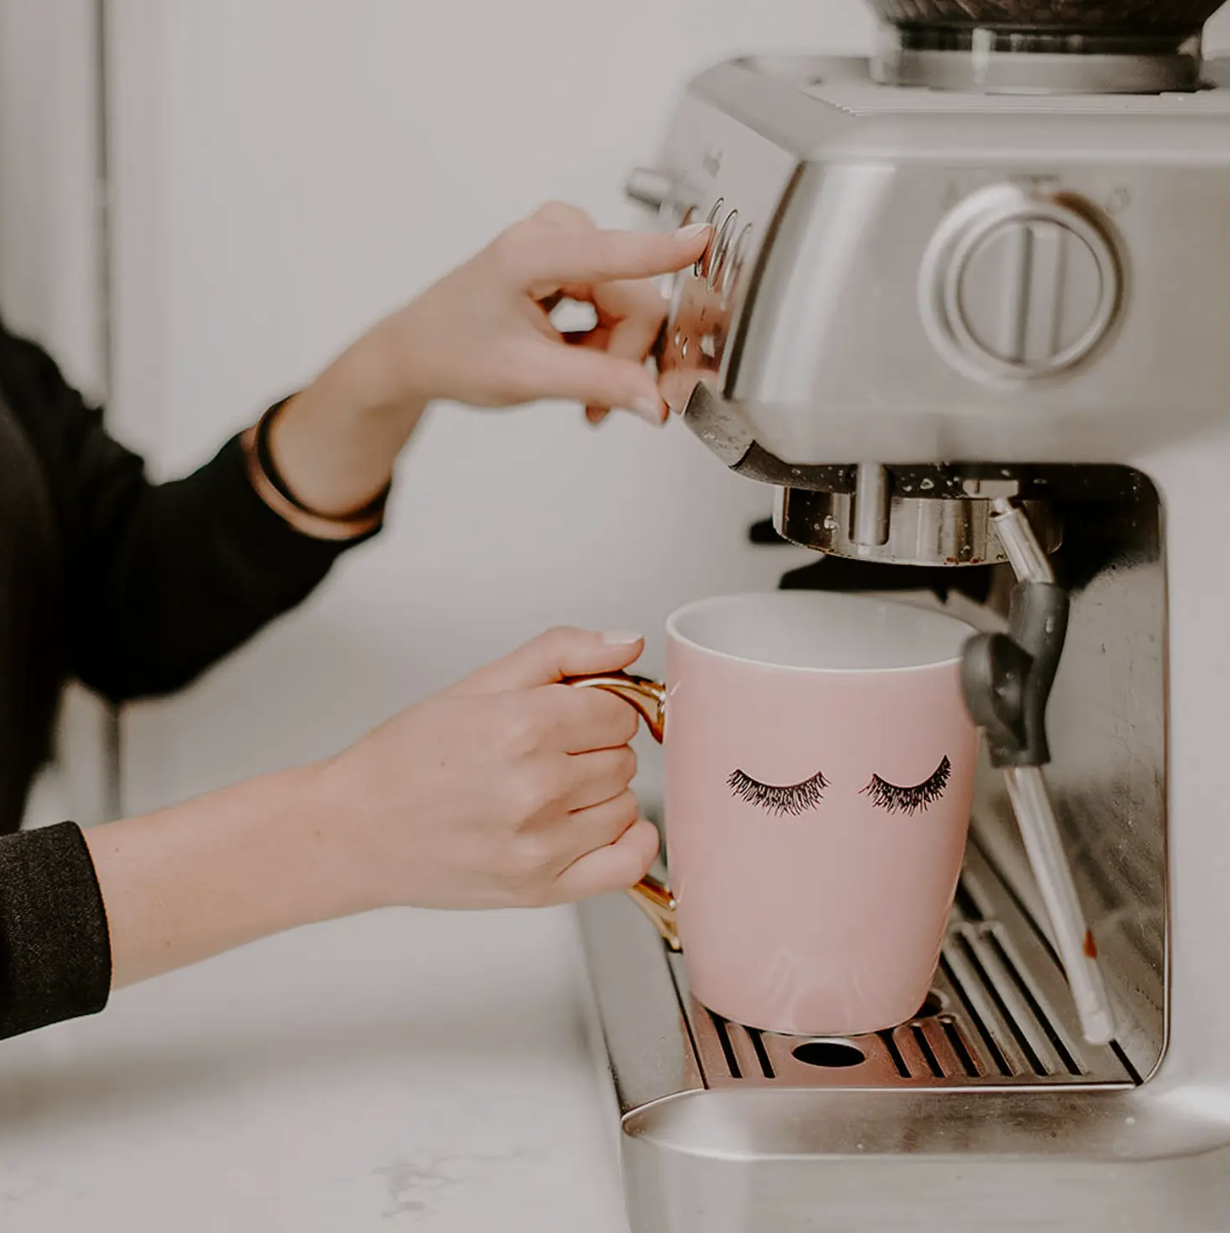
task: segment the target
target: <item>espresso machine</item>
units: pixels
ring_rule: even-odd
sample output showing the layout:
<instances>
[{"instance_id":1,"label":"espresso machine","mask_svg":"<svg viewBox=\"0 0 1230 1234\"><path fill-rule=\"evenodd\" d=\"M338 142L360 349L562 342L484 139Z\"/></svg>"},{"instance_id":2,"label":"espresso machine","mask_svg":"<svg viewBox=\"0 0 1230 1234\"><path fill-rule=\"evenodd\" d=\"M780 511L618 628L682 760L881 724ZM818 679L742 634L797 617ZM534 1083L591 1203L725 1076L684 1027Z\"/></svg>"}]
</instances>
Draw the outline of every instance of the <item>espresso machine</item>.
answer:
<instances>
[{"instance_id":1,"label":"espresso machine","mask_svg":"<svg viewBox=\"0 0 1230 1234\"><path fill-rule=\"evenodd\" d=\"M667 227L708 219L714 235L702 260L674 280L658 360L670 407L727 468L776 490L775 517L754 538L816 549L815 563L786 576L783 585L894 594L907 602L941 605L982 631L965 654L966 699L987 737L965 868L932 992L913 1020L870 1037L805 1039L760 1032L713 1015L691 998L665 892L652 921L626 896L583 905L581 925L616 1105L630 1221L634 1230L1206 1230L1230 1229L1230 964L1230 721L1230 269L1230 64L1203 56L1202 28L1220 0L872 0L883 24L871 59L796 56L734 60L699 74L681 100L657 162L631 176L628 193Z\"/></svg>"}]
</instances>

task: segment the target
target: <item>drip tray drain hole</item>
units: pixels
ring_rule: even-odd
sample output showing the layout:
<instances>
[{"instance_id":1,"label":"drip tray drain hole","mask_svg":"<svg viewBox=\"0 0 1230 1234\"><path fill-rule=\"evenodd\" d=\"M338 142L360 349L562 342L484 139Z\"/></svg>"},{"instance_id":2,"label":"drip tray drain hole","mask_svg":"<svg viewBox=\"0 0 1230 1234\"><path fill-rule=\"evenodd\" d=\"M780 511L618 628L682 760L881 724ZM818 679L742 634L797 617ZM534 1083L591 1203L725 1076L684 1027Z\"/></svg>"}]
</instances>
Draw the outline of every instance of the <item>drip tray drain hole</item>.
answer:
<instances>
[{"instance_id":1,"label":"drip tray drain hole","mask_svg":"<svg viewBox=\"0 0 1230 1234\"><path fill-rule=\"evenodd\" d=\"M944 1008L943 1001L938 993L933 990L928 995L921 1006L912 1019L918 1020L938 1015Z\"/></svg>"},{"instance_id":2,"label":"drip tray drain hole","mask_svg":"<svg viewBox=\"0 0 1230 1234\"><path fill-rule=\"evenodd\" d=\"M852 1042L839 1039L809 1041L799 1045L792 1052L795 1059L807 1065L825 1068L846 1068L861 1065L866 1059L865 1052Z\"/></svg>"}]
</instances>

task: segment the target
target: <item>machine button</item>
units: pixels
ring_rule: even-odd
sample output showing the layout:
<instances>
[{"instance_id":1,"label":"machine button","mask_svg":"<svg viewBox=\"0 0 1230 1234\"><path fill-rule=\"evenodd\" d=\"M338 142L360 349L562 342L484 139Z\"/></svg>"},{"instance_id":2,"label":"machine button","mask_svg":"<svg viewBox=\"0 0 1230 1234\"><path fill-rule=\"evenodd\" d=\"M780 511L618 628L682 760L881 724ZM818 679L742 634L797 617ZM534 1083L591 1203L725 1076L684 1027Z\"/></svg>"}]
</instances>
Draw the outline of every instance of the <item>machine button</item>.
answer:
<instances>
[{"instance_id":1,"label":"machine button","mask_svg":"<svg viewBox=\"0 0 1230 1234\"><path fill-rule=\"evenodd\" d=\"M695 263L693 271L696 277L708 278L713 253L715 246L716 234L712 234L705 250ZM718 198L709 211L706 221L716 231L722 208L724 204L724 199Z\"/></svg>"},{"instance_id":2,"label":"machine button","mask_svg":"<svg viewBox=\"0 0 1230 1234\"><path fill-rule=\"evenodd\" d=\"M732 248L717 289L721 298L723 307L729 307L731 295L738 281L745 263L752 236L753 228L750 222L742 228Z\"/></svg>"},{"instance_id":3,"label":"machine button","mask_svg":"<svg viewBox=\"0 0 1230 1234\"><path fill-rule=\"evenodd\" d=\"M738 211L732 209L722 223L717 235L712 240L710 246L712 253L707 274L707 284L710 291L717 290L725 273L734 235L734 229L738 219Z\"/></svg>"},{"instance_id":4,"label":"machine button","mask_svg":"<svg viewBox=\"0 0 1230 1234\"><path fill-rule=\"evenodd\" d=\"M954 366L980 378L1028 380L1056 376L1089 356L1108 335L1119 311L1122 292L1120 267L1115 250L1090 206L1084 209L1070 198L1041 200L1015 185L1002 185L975 195L952 212L932 244L923 271L924 318L936 344Z\"/></svg>"}]
</instances>

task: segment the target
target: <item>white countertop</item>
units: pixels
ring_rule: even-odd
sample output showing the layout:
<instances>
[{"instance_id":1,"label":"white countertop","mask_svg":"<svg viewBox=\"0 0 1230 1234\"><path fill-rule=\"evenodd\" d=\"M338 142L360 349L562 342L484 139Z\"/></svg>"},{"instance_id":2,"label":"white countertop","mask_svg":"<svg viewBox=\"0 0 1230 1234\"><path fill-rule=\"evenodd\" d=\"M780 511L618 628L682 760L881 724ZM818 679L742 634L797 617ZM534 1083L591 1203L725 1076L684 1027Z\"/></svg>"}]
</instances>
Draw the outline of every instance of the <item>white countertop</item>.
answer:
<instances>
[{"instance_id":1,"label":"white countertop","mask_svg":"<svg viewBox=\"0 0 1230 1234\"><path fill-rule=\"evenodd\" d=\"M626 1231L618 1174L614 1108L586 1039L588 993L574 915L565 909L531 913L461 914L395 911L299 930L117 994L104 1014L0 1043L0 1228L27 1230L241 1230Z\"/></svg>"}]
</instances>

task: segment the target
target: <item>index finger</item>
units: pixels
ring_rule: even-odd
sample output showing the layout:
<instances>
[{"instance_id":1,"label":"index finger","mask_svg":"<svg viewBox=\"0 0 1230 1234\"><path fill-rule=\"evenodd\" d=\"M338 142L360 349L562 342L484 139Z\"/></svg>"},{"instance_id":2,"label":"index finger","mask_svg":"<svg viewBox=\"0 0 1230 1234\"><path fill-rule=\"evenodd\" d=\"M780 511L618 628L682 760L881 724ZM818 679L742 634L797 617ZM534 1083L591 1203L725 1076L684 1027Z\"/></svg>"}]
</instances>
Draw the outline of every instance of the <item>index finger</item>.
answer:
<instances>
[{"instance_id":1,"label":"index finger","mask_svg":"<svg viewBox=\"0 0 1230 1234\"><path fill-rule=\"evenodd\" d=\"M668 233L653 233L600 229L584 230L544 229L525 238L521 275L525 282L571 283L645 279L676 272L697 261L705 250L711 230L709 224L699 223Z\"/></svg>"}]
</instances>

